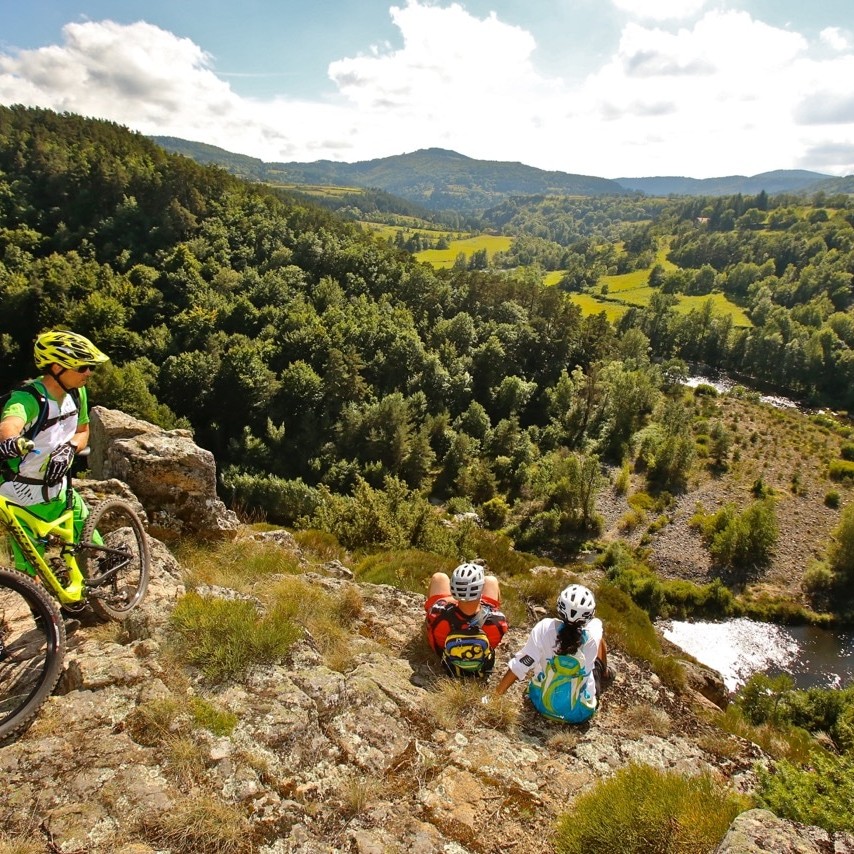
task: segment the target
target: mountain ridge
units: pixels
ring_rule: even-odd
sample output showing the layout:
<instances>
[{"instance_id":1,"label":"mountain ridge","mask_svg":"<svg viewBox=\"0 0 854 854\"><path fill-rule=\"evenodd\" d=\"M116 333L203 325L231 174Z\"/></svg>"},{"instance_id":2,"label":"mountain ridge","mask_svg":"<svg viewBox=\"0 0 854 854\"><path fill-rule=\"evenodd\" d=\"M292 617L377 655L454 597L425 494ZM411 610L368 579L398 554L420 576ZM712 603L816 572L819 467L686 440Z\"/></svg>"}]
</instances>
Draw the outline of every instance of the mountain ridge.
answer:
<instances>
[{"instance_id":1,"label":"mountain ridge","mask_svg":"<svg viewBox=\"0 0 854 854\"><path fill-rule=\"evenodd\" d=\"M682 176L626 177L611 179L532 167L517 161L479 160L449 149L430 147L402 154L349 163L327 160L308 162L267 162L208 144L165 136L151 136L152 140L167 150L185 155L198 162L218 164L240 177L273 183L314 184L376 188L436 210L451 209L468 212L486 209L514 195L627 195L638 192L648 195L718 195L799 192L841 185L845 193L845 179L807 170L774 170L750 176L736 175L699 179Z\"/></svg>"}]
</instances>

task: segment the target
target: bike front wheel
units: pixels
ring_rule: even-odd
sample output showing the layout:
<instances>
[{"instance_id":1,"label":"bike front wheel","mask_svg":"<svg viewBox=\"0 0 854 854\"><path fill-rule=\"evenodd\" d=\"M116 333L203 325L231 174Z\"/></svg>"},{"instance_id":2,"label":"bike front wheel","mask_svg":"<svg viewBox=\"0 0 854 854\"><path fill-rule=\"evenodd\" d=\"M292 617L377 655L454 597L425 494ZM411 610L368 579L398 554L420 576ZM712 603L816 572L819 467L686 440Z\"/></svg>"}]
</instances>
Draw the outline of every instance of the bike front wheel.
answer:
<instances>
[{"instance_id":1,"label":"bike front wheel","mask_svg":"<svg viewBox=\"0 0 854 854\"><path fill-rule=\"evenodd\" d=\"M55 687L62 672L66 641L64 624L56 603L40 586L23 573L0 567L0 742L18 732L32 721Z\"/></svg>"},{"instance_id":2,"label":"bike front wheel","mask_svg":"<svg viewBox=\"0 0 854 854\"><path fill-rule=\"evenodd\" d=\"M123 620L142 600L147 590L150 568L150 553L148 541L141 521L131 506L121 498L108 498L95 506L86 520L77 552L78 563L86 581L89 594L88 601L95 614L105 620Z\"/></svg>"}]
</instances>

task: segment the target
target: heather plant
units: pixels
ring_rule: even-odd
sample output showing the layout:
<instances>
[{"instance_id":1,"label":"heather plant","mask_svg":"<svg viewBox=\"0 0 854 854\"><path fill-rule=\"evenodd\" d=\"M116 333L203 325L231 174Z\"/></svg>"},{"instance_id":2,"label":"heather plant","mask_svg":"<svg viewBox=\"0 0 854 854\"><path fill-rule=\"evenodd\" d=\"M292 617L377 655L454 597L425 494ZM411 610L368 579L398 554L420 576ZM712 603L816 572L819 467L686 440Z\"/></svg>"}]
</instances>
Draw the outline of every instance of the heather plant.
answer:
<instances>
[{"instance_id":1,"label":"heather plant","mask_svg":"<svg viewBox=\"0 0 854 854\"><path fill-rule=\"evenodd\" d=\"M632 764L620 770L612 777L600 782L573 802L572 809L558 820L555 836L556 854L585 854L592 851L620 852L624 854L675 854L689 851L698 852L715 850L737 814L750 806L749 800L723 787L707 773L689 776L641 765Z\"/></svg>"}]
</instances>

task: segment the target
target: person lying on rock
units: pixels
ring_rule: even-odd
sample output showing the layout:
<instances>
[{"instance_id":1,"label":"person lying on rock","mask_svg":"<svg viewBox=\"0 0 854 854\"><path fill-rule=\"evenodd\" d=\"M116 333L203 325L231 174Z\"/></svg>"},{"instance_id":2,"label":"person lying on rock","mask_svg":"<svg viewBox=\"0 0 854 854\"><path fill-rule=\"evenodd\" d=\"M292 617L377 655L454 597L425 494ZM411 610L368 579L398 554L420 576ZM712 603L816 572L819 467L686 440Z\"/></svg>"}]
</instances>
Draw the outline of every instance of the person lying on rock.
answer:
<instances>
[{"instance_id":1,"label":"person lying on rock","mask_svg":"<svg viewBox=\"0 0 854 854\"><path fill-rule=\"evenodd\" d=\"M485 574L483 567L474 563L463 563L456 567L450 577L440 571L432 576L425 605L427 638L431 647L440 657L442 665L448 674L455 677L486 677L494 668L495 650L509 627L501 609L499 583L495 576Z\"/></svg>"},{"instance_id":2,"label":"person lying on rock","mask_svg":"<svg viewBox=\"0 0 854 854\"><path fill-rule=\"evenodd\" d=\"M593 593L584 585L572 584L565 588L557 598L557 618L546 617L535 625L522 649L511 658L508 669L495 690L495 694L502 695L515 681L524 679L533 672L526 692L538 712L549 718L578 724L590 718L596 711L604 682L613 678L614 670L608 666L602 621L595 616L595 599Z\"/></svg>"}]
</instances>

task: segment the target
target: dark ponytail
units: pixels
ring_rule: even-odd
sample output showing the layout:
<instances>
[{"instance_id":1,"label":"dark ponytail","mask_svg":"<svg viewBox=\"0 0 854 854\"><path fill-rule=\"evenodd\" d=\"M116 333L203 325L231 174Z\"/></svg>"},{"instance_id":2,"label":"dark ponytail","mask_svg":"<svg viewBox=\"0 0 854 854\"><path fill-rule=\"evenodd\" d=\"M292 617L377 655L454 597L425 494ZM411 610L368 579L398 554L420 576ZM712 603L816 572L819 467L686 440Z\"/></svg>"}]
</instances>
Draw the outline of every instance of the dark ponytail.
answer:
<instances>
[{"instance_id":1,"label":"dark ponytail","mask_svg":"<svg viewBox=\"0 0 854 854\"><path fill-rule=\"evenodd\" d=\"M570 623L566 622L562 622L557 634L556 653L559 655L575 654L582 645L582 637L584 629L584 624L580 622Z\"/></svg>"}]
</instances>

